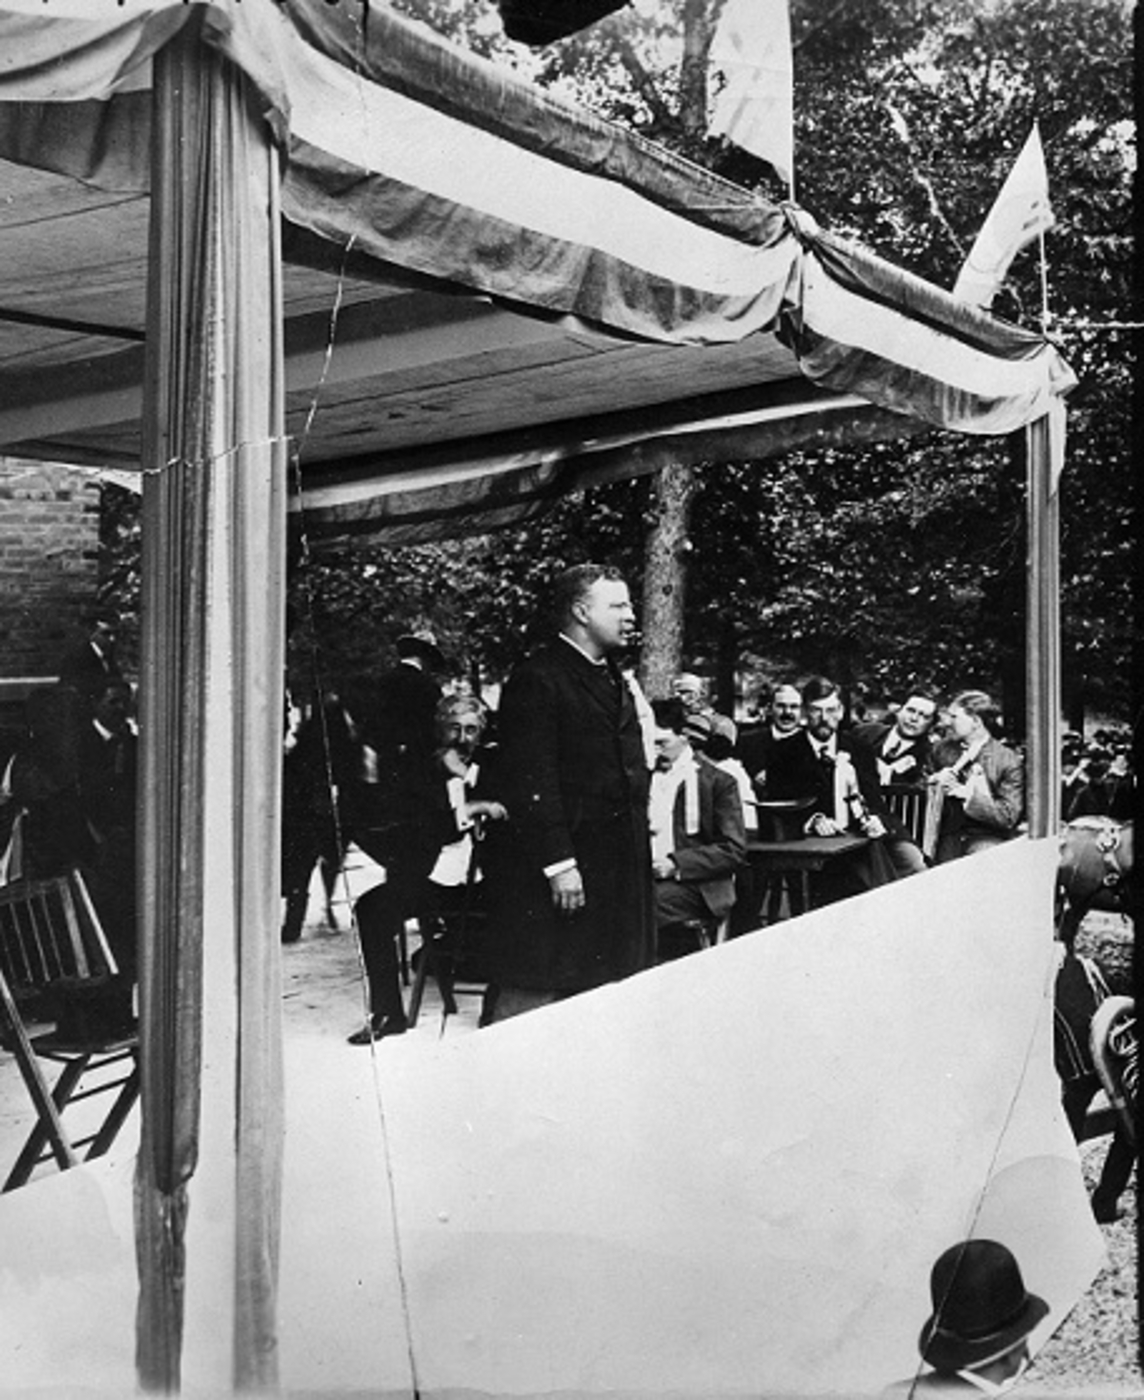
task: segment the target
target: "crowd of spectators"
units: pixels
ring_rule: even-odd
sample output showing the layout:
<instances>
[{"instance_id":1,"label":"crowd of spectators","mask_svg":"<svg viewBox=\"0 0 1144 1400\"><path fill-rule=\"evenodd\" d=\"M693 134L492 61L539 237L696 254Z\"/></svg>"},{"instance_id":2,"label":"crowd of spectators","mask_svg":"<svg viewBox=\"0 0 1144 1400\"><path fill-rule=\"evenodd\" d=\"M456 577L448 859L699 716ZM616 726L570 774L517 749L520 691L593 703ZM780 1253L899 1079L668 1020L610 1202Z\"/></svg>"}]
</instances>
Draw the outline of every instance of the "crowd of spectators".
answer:
<instances>
[{"instance_id":1,"label":"crowd of spectators","mask_svg":"<svg viewBox=\"0 0 1144 1400\"><path fill-rule=\"evenodd\" d=\"M825 675L782 678L746 725L715 708L704 676L683 671L665 695L645 697L630 667L636 620L625 580L610 568L582 564L556 581L548 640L510 675L495 712L463 688L442 689L448 662L427 630L399 637L397 663L349 708L333 693L288 705L283 748L282 942L301 936L314 866L323 871L327 903L351 840L384 867L385 880L359 899L355 913L370 990L370 1016L350 1041L363 1045L406 1030L397 949L408 919L442 937L452 922L487 924L484 1025L561 999L766 923L792 893L783 876L760 880L750 856L799 841L826 842L834 854L811 876L811 903L819 906L987 849L1023 831L1026 771L1021 748L1006 739L998 706L986 691L970 688L945 697L921 684L878 710L851 715L843 688ZM115 662L116 618L102 610L91 617L88 639L62 660L59 682L29 697L25 732L0 779L0 882L82 871L122 973L132 979L136 965L135 820L138 747L131 686ZM1109 728L1086 737L1069 731L1062 745L1061 821L1128 823L1134 810L1129 738ZM1119 1147L1101 1209L1112 1211L1132 1154ZM1081 1093L1072 1093L1069 1122L1080 1132ZM1072 1076L1091 1097L1091 1066ZM1078 967L1070 941L1065 974Z\"/></svg>"}]
</instances>

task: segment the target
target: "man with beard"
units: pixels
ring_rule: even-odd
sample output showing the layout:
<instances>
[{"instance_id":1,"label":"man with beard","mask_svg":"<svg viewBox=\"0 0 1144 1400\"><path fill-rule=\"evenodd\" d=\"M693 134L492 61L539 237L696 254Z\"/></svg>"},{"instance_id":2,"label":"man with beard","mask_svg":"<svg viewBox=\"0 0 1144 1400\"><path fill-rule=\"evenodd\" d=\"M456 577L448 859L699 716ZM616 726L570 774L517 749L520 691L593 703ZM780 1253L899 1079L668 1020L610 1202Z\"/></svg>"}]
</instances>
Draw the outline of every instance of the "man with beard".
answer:
<instances>
[{"instance_id":1,"label":"man with beard","mask_svg":"<svg viewBox=\"0 0 1144 1400\"><path fill-rule=\"evenodd\" d=\"M811 878L812 903L819 906L876 886L893 877L893 868L884 852L873 844L886 835L886 811L880 790L874 757L870 749L840 730L845 711L838 685L824 677L814 677L801 691L807 726L798 736L776 749L768 773L767 796L772 799L814 798L805 826L806 834L825 838L849 832L870 837L871 845L838 857Z\"/></svg>"},{"instance_id":2,"label":"man with beard","mask_svg":"<svg viewBox=\"0 0 1144 1400\"><path fill-rule=\"evenodd\" d=\"M652 963L654 928L648 826L649 767L635 694L616 663L634 639L635 617L626 583L615 570L595 563L568 568L555 582L553 614L558 634L514 670L505 687L498 713L499 750L496 789L508 810L508 820L489 843L490 957L494 977L483 1019L499 1020L629 975Z\"/></svg>"}]
</instances>

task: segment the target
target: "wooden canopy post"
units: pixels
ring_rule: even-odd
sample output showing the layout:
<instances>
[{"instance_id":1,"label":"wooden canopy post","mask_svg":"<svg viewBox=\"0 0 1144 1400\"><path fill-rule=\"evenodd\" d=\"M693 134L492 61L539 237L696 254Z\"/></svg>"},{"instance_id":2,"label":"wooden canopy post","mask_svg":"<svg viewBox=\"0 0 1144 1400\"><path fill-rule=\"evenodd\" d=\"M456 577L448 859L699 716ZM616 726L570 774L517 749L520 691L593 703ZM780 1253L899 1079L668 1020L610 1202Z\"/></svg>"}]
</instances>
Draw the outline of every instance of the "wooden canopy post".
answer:
<instances>
[{"instance_id":1,"label":"wooden canopy post","mask_svg":"<svg viewBox=\"0 0 1144 1400\"><path fill-rule=\"evenodd\" d=\"M142 1142L136 1170L136 1235L139 1278L136 1355L141 1388L169 1393L191 1384L210 1394L277 1387L276 1301L282 1138L278 880L285 566L285 470L277 156L243 75L201 42L198 21L191 21L154 61L151 215L144 421L140 1000L142 1051Z\"/></svg>"},{"instance_id":2,"label":"wooden canopy post","mask_svg":"<svg viewBox=\"0 0 1144 1400\"><path fill-rule=\"evenodd\" d=\"M1050 413L1030 424L1025 431L1027 525L1026 753L1028 829L1032 838L1045 838L1056 832L1060 821L1060 714L1061 710L1059 508L1058 483L1064 448L1064 408L1058 404Z\"/></svg>"}]
</instances>

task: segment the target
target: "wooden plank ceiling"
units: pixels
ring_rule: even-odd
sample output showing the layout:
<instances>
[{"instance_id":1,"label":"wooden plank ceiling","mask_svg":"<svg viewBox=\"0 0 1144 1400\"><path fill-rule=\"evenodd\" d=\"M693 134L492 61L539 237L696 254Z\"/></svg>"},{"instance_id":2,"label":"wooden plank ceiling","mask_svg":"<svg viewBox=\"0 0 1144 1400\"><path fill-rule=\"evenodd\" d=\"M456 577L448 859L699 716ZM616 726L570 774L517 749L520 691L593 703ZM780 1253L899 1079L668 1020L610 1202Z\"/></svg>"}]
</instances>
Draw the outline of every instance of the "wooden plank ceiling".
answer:
<instances>
[{"instance_id":1,"label":"wooden plank ceiling","mask_svg":"<svg viewBox=\"0 0 1144 1400\"><path fill-rule=\"evenodd\" d=\"M697 348L644 345L604 336L581 323L537 318L452 292L351 278L288 263L285 272L288 432L300 443L303 460L314 473L367 461L396 467L408 452L452 443L465 450L478 440L491 443L543 426L548 437L581 423L658 405L677 405L736 390L764 406L776 387L798 378L791 356L771 336L756 336L739 345ZM0 453L127 469L139 467L148 208L146 195L96 191L67 178L0 161Z\"/></svg>"}]
</instances>

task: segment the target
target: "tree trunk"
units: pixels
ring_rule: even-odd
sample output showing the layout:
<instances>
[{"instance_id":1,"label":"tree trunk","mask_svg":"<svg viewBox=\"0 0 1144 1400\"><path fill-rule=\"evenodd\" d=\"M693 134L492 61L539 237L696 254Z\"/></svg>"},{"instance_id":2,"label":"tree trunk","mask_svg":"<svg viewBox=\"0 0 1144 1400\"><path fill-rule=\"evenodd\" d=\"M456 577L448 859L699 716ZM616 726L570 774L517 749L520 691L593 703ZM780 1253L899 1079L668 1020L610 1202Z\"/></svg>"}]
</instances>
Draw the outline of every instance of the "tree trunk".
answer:
<instances>
[{"instance_id":1,"label":"tree trunk","mask_svg":"<svg viewBox=\"0 0 1144 1400\"><path fill-rule=\"evenodd\" d=\"M698 471L690 464L672 464L659 471L653 486L654 519L646 540L642 621L643 642L639 679L650 697L670 695L672 681L681 668L683 643L689 525L691 508L698 485Z\"/></svg>"}]
</instances>

